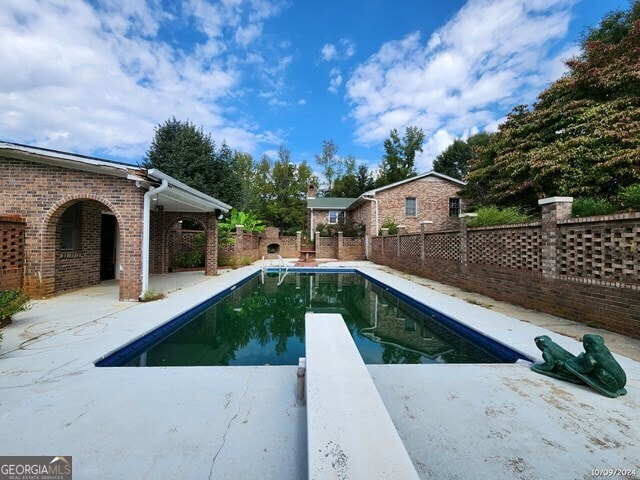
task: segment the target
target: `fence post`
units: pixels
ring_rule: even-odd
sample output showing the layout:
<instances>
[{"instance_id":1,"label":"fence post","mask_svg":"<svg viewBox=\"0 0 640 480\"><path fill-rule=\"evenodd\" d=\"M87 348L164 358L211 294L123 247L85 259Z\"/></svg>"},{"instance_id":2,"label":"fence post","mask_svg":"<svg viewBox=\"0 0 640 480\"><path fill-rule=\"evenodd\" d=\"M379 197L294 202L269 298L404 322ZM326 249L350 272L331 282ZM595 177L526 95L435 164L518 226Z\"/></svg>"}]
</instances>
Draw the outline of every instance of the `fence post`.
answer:
<instances>
[{"instance_id":1,"label":"fence post","mask_svg":"<svg viewBox=\"0 0 640 480\"><path fill-rule=\"evenodd\" d=\"M338 234L337 253L337 258L338 260L342 260L343 244L343 232L339 230Z\"/></svg>"},{"instance_id":2,"label":"fence post","mask_svg":"<svg viewBox=\"0 0 640 480\"><path fill-rule=\"evenodd\" d=\"M302 231L296 231L296 249L299 253L302 247Z\"/></svg>"},{"instance_id":3,"label":"fence post","mask_svg":"<svg viewBox=\"0 0 640 480\"><path fill-rule=\"evenodd\" d=\"M205 271L205 275L212 276L217 274L218 239L218 234L217 219L214 212L206 212L206 238Z\"/></svg>"},{"instance_id":4,"label":"fence post","mask_svg":"<svg viewBox=\"0 0 640 480\"><path fill-rule=\"evenodd\" d=\"M477 213L463 213L459 215L461 221L460 238L460 263L466 266L468 259L468 243L467 222L467 218L477 217Z\"/></svg>"},{"instance_id":5,"label":"fence post","mask_svg":"<svg viewBox=\"0 0 640 480\"><path fill-rule=\"evenodd\" d=\"M319 258L320 246L320 233L317 231L315 231L315 257L316 259Z\"/></svg>"},{"instance_id":6,"label":"fence post","mask_svg":"<svg viewBox=\"0 0 640 480\"><path fill-rule=\"evenodd\" d=\"M387 228L382 228L380 229L381 233L381 249L382 257L384 257L385 251L385 239L388 235L389 229Z\"/></svg>"},{"instance_id":7,"label":"fence post","mask_svg":"<svg viewBox=\"0 0 640 480\"><path fill-rule=\"evenodd\" d=\"M401 254L401 235L404 235L406 232L406 226L400 224L397 228L397 236L396 234L397 240L397 257L399 258Z\"/></svg>"},{"instance_id":8,"label":"fence post","mask_svg":"<svg viewBox=\"0 0 640 480\"><path fill-rule=\"evenodd\" d=\"M543 276L550 277L554 277L557 273L557 253L559 233L558 232L558 221L564 219L570 218L571 213L573 197L551 197L537 201L541 209L541 263Z\"/></svg>"},{"instance_id":9,"label":"fence post","mask_svg":"<svg viewBox=\"0 0 640 480\"><path fill-rule=\"evenodd\" d=\"M420 238L420 243L421 261L425 262L424 261L426 256L425 249L425 237L428 225L432 225L434 221L421 221L420 224L421 233Z\"/></svg>"},{"instance_id":10,"label":"fence post","mask_svg":"<svg viewBox=\"0 0 640 480\"><path fill-rule=\"evenodd\" d=\"M244 230L243 232L244 226L242 225L236 225L236 233L234 251L235 257L237 261L242 257L244 250Z\"/></svg>"}]
</instances>

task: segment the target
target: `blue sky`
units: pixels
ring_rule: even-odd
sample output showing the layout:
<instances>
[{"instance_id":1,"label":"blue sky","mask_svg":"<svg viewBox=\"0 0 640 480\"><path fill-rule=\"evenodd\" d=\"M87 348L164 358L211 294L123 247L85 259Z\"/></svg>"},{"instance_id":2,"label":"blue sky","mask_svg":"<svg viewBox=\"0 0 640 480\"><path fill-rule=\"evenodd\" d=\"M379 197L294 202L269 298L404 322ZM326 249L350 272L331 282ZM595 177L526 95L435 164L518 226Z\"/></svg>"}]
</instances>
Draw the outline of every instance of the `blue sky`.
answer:
<instances>
[{"instance_id":1,"label":"blue sky","mask_svg":"<svg viewBox=\"0 0 640 480\"><path fill-rule=\"evenodd\" d=\"M0 139L136 163L144 157L157 125L172 116L196 123L219 144L224 138L231 147L259 157L265 153L274 157L280 144L290 149L293 161L312 160L321 151L322 139L333 139L339 147L339 155L351 155L375 169L383 153L382 144L391 129L417 125L427 134L423 154L416 159L419 172L430 169L434 157L456 138L486 130L492 131L515 105L533 102L537 94L565 71L562 60L577 53L577 41L585 27L595 25L607 11L628 8L628 0L326 0L319 2L284 0L47 0L3 0L0 18Z\"/></svg>"}]
</instances>

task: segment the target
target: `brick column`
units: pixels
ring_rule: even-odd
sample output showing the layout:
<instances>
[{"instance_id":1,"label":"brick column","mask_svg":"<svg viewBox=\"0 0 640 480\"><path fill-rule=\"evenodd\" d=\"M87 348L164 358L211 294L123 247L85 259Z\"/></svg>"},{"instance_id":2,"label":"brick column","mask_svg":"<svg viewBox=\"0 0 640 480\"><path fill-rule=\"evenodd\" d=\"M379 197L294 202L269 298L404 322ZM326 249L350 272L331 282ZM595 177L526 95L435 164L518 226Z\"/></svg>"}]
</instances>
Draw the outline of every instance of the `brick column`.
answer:
<instances>
[{"instance_id":1,"label":"brick column","mask_svg":"<svg viewBox=\"0 0 640 480\"><path fill-rule=\"evenodd\" d=\"M464 213L459 215L461 227L460 228L460 262L462 265L466 265L468 261L468 244L467 223L467 219L470 218L477 217L477 213Z\"/></svg>"},{"instance_id":2,"label":"brick column","mask_svg":"<svg viewBox=\"0 0 640 480\"><path fill-rule=\"evenodd\" d=\"M319 258L320 248L320 233L317 231L315 231L315 257L316 259Z\"/></svg>"},{"instance_id":3,"label":"brick column","mask_svg":"<svg viewBox=\"0 0 640 480\"><path fill-rule=\"evenodd\" d=\"M302 231L297 231L296 234L296 249L299 253L302 247Z\"/></svg>"},{"instance_id":4,"label":"brick column","mask_svg":"<svg viewBox=\"0 0 640 480\"><path fill-rule=\"evenodd\" d=\"M339 230L338 234L337 253L337 259L342 261L343 257L342 253L343 247L343 232Z\"/></svg>"},{"instance_id":5,"label":"brick column","mask_svg":"<svg viewBox=\"0 0 640 480\"><path fill-rule=\"evenodd\" d=\"M234 252L234 255L237 261L243 256L244 250L244 225L236 225Z\"/></svg>"},{"instance_id":6,"label":"brick column","mask_svg":"<svg viewBox=\"0 0 640 480\"><path fill-rule=\"evenodd\" d=\"M381 228L381 237L382 235L381 241L382 245L381 246L381 250L383 257L385 253L385 237L388 236L389 232L389 228Z\"/></svg>"},{"instance_id":7,"label":"brick column","mask_svg":"<svg viewBox=\"0 0 640 480\"><path fill-rule=\"evenodd\" d=\"M420 243L421 261L424 261L426 256L425 251L425 237L427 230L427 228L433 224L433 221L421 221L420 224L421 235L420 236Z\"/></svg>"},{"instance_id":8,"label":"brick column","mask_svg":"<svg viewBox=\"0 0 640 480\"><path fill-rule=\"evenodd\" d=\"M538 203L541 208L541 263L543 276L552 277L557 274L557 255L558 233L558 221L565 219L570 218L572 206L573 197L552 197L539 200Z\"/></svg>"},{"instance_id":9,"label":"brick column","mask_svg":"<svg viewBox=\"0 0 640 480\"><path fill-rule=\"evenodd\" d=\"M205 262L205 275L212 276L217 274L217 263L218 243L217 220L215 212L207 212L206 217L206 239Z\"/></svg>"}]
</instances>

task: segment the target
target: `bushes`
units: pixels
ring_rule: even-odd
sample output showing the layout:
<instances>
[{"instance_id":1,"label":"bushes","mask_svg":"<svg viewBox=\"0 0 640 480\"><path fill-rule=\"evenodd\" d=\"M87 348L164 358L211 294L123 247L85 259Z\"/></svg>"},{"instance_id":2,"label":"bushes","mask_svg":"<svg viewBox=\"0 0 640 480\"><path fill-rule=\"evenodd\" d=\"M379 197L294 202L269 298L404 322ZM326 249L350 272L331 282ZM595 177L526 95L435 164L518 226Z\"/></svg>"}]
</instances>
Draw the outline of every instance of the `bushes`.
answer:
<instances>
[{"instance_id":1,"label":"bushes","mask_svg":"<svg viewBox=\"0 0 640 480\"><path fill-rule=\"evenodd\" d=\"M495 206L488 206L486 207L482 207L477 210L477 217L471 218L468 222L468 227L479 227L499 225L505 225L525 223L538 220L536 218L523 213L517 208L513 207L503 208L501 209Z\"/></svg>"},{"instance_id":2,"label":"bushes","mask_svg":"<svg viewBox=\"0 0 640 480\"><path fill-rule=\"evenodd\" d=\"M205 260L203 252L193 251L188 251L186 252L180 252L176 254L173 263L176 268L195 268L204 267L205 263Z\"/></svg>"},{"instance_id":3,"label":"bushes","mask_svg":"<svg viewBox=\"0 0 640 480\"><path fill-rule=\"evenodd\" d=\"M574 199L572 206L572 217L582 217L612 214L619 210L618 206L604 199L587 197L588 198L580 198Z\"/></svg>"},{"instance_id":4,"label":"bushes","mask_svg":"<svg viewBox=\"0 0 640 480\"><path fill-rule=\"evenodd\" d=\"M624 209L628 209L636 211L640 211L640 184L635 184L620 190L618 196L621 204Z\"/></svg>"},{"instance_id":5,"label":"bushes","mask_svg":"<svg viewBox=\"0 0 640 480\"><path fill-rule=\"evenodd\" d=\"M6 318L10 318L15 314L27 310L32 306L29 302L29 296L25 293L18 290L4 290L0 292L0 321Z\"/></svg>"}]
</instances>

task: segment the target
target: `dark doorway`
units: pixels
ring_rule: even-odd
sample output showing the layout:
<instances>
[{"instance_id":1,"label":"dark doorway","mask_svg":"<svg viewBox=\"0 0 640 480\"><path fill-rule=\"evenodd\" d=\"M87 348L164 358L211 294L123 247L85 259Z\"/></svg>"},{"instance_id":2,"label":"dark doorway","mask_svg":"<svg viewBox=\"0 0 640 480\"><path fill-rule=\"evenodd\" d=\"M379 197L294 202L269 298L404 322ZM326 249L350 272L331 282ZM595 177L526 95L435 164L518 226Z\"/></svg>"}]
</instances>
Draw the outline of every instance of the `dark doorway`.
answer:
<instances>
[{"instance_id":1,"label":"dark doorway","mask_svg":"<svg viewBox=\"0 0 640 480\"><path fill-rule=\"evenodd\" d=\"M115 215L101 214L101 244L100 267L100 280L110 280L115 278L116 254L116 228L117 224Z\"/></svg>"}]
</instances>

